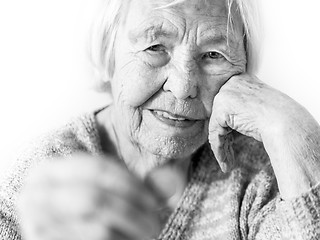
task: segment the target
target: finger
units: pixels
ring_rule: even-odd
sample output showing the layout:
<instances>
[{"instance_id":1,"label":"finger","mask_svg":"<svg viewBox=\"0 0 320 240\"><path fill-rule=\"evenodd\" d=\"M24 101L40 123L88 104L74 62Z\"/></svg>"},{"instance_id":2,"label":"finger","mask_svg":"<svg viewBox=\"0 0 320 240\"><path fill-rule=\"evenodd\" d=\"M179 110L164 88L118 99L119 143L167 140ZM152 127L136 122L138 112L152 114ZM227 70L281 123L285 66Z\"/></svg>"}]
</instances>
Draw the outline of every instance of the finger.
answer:
<instances>
[{"instance_id":1,"label":"finger","mask_svg":"<svg viewBox=\"0 0 320 240\"><path fill-rule=\"evenodd\" d=\"M97 208L94 212L79 215L72 214L68 216L68 213L63 214L55 208L43 209L37 216L33 216L32 223L28 222L30 225L28 236L34 236L34 237L26 239L40 239L45 240L49 239L56 240L69 240L84 239L97 240L114 239L114 229L118 233L122 233L121 236L126 240L125 236L129 236L131 237L126 239L150 239L150 238L158 235L160 231L160 225L156 218L150 214L148 215L139 211L134 209L134 207L122 200L121 204L110 206L103 208ZM29 232L32 231L32 235ZM120 236L119 234L115 235Z\"/></svg>"},{"instance_id":2,"label":"finger","mask_svg":"<svg viewBox=\"0 0 320 240\"><path fill-rule=\"evenodd\" d=\"M78 189L87 186L92 189L99 188L99 190L113 193L128 199L147 208L156 208L159 201L155 195L144 186L142 182L134 176L125 168L119 164L111 157L99 158L86 155L77 155L66 159L56 161L46 165L44 168L39 169L38 174L34 174L33 184L29 184L29 186L44 188L49 190L54 189L71 189ZM60 194L62 197L64 194Z\"/></svg>"},{"instance_id":3,"label":"finger","mask_svg":"<svg viewBox=\"0 0 320 240\"><path fill-rule=\"evenodd\" d=\"M231 129L226 127L221 127L221 126L213 116L210 120L209 125L209 141L212 150L220 167L223 172L227 172L231 170L234 163L234 155L232 145L233 140L232 139Z\"/></svg>"},{"instance_id":4,"label":"finger","mask_svg":"<svg viewBox=\"0 0 320 240\"><path fill-rule=\"evenodd\" d=\"M223 145L224 153L226 156L226 158L228 163L227 170L225 171L230 171L233 169L235 162L235 160L233 148L233 132L231 129L227 129L227 133L228 132L224 137Z\"/></svg>"},{"instance_id":5,"label":"finger","mask_svg":"<svg viewBox=\"0 0 320 240\"><path fill-rule=\"evenodd\" d=\"M96 207L96 212L82 218L90 220L90 219L98 217L105 226L110 229L115 229L126 234L130 236L136 236L139 240L143 236L155 236L160 230L160 221L154 213L154 211L150 211L150 209L142 208L135 203L118 195L104 192L100 192L99 206Z\"/></svg>"},{"instance_id":6,"label":"finger","mask_svg":"<svg viewBox=\"0 0 320 240\"><path fill-rule=\"evenodd\" d=\"M149 214L142 213L133 209L129 210L132 213L121 214L116 209L112 209L108 208L101 217L102 221L104 225L108 226L109 229L115 230L119 233L122 233L123 236L130 236L130 239L149 239L152 237L156 237L160 232L160 222L156 217Z\"/></svg>"},{"instance_id":7,"label":"finger","mask_svg":"<svg viewBox=\"0 0 320 240\"><path fill-rule=\"evenodd\" d=\"M177 169L169 164L155 169L146 176L145 180L145 184L152 188L154 193L160 195L157 197L163 201L158 205L163 206L169 204L173 204L173 202L178 201L183 193L184 189L187 185L187 181L180 171L180 169Z\"/></svg>"},{"instance_id":8,"label":"finger","mask_svg":"<svg viewBox=\"0 0 320 240\"><path fill-rule=\"evenodd\" d=\"M107 240L136 240L134 239L138 240L140 238L133 238L133 236L131 236L118 229L114 228L109 230L108 237L104 238Z\"/></svg>"},{"instance_id":9,"label":"finger","mask_svg":"<svg viewBox=\"0 0 320 240\"><path fill-rule=\"evenodd\" d=\"M104 162L106 163L102 163L100 168L101 172L97 177L96 181L101 190L106 191L110 191L118 195L130 200L138 205L143 208L153 209L157 207L161 202L161 197L159 193L149 186L146 185L139 179L122 166L112 161L107 161Z\"/></svg>"},{"instance_id":10,"label":"finger","mask_svg":"<svg viewBox=\"0 0 320 240\"><path fill-rule=\"evenodd\" d=\"M112 195L122 198L126 199L131 202L138 208L144 211L149 211L155 209L161 203L161 199L154 194L154 192L146 188L141 182L131 178L126 178L124 175L124 178L110 179L110 177L106 177L102 176L103 180L98 180L100 181L99 185L100 191L105 193L105 196Z\"/></svg>"},{"instance_id":11,"label":"finger","mask_svg":"<svg viewBox=\"0 0 320 240\"><path fill-rule=\"evenodd\" d=\"M107 209L110 211L103 211L103 215L96 216L93 218L84 220L82 219L77 219L77 221L68 222L63 224L64 232L71 232L70 239L79 239L102 240L122 239L139 240L144 239L152 237L154 233L150 231L150 227L142 226L140 224L139 216L134 219L122 215L112 209ZM150 219L149 221L145 221L146 223L150 223Z\"/></svg>"}]
</instances>

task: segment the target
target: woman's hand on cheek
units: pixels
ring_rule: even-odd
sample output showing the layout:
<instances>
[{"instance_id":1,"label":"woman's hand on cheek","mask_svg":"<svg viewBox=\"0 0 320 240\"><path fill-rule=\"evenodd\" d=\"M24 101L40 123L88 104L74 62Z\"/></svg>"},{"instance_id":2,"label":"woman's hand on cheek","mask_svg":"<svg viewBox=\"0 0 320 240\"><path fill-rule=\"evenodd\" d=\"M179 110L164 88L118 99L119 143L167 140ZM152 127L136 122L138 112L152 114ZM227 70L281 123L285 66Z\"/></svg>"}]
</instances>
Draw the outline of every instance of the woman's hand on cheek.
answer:
<instances>
[{"instance_id":1,"label":"woman's hand on cheek","mask_svg":"<svg viewBox=\"0 0 320 240\"><path fill-rule=\"evenodd\" d=\"M56 160L32 173L31 179L26 185L20 199L20 213L23 238L29 240L64 240L87 239L94 240L131 239L144 239L156 236L159 232L160 226L155 211L159 208L157 199L150 189L145 186L125 169L121 167L112 160L104 159L96 159L92 157L80 155L69 159Z\"/></svg>"},{"instance_id":2,"label":"woman's hand on cheek","mask_svg":"<svg viewBox=\"0 0 320 240\"><path fill-rule=\"evenodd\" d=\"M270 116L265 116L269 112L267 108L272 108L272 103L268 102L269 95L272 90L258 79L246 74L232 76L221 88L219 92L214 99L212 113L209 125L209 140L212 149L220 165L221 169L225 172L231 169L234 162L234 159L232 147L232 129L250 137L252 137L261 142L261 131Z\"/></svg>"},{"instance_id":3,"label":"woman's hand on cheek","mask_svg":"<svg viewBox=\"0 0 320 240\"><path fill-rule=\"evenodd\" d=\"M213 107L209 125L209 140L212 149L222 170L225 172L231 169L234 161L232 149L232 136L231 131L234 130L242 134L263 142L265 148L269 156L276 175L281 194L283 198L291 198L300 194L308 189L320 181L319 174L320 165L318 160L320 155L319 145L320 141L320 128L318 124L308 112L300 105L288 96L264 83L257 78L246 74L242 74L231 77L221 88L219 92L214 99ZM297 182L292 179L296 179L299 175Z\"/></svg>"}]
</instances>

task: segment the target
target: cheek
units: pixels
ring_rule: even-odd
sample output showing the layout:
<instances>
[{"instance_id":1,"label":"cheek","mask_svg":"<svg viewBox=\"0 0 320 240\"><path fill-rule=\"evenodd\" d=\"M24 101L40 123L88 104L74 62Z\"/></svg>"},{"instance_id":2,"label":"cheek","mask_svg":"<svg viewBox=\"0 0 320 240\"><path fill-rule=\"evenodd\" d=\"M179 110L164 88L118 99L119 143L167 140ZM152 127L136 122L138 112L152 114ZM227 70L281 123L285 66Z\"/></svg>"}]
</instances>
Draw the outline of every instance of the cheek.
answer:
<instances>
[{"instance_id":1,"label":"cheek","mask_svg":"<svg viewBox=\"0 0 320 240\"><path fill-rule=\"evenodd\" d=\"M234 75L230 72L225 74L219 75L211 75L206 77L202 83L200 87L200 97L202 102L203 102L207 115L207 116L211 116L214 98L218 93L221 87Z\"/></svg>"},{"instance_id":2,"label":"cheek","mask_svg":"<svg viewBox=\"0 0 320 240\"><path fill-rule=\"evenodd\" d=\"M135 60L132 61L127 63L120 64L124 67L122 67L116 71L113 80L112 84L114 96L115 100L124 102L124 103L133 107L138 107L142 105L151 97L163 86L164 80L159 71L150 67L145 64Z\"/></svg>"}]
</instances>

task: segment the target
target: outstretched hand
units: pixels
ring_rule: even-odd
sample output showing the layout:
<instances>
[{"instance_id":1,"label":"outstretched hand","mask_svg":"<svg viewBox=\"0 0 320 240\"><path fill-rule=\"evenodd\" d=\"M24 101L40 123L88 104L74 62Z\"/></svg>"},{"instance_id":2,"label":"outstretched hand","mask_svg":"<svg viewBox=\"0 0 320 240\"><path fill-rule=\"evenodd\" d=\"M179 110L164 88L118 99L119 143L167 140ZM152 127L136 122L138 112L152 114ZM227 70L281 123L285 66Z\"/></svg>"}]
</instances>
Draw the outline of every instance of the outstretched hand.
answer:
<instances>
[{"instance_id":1,"label":"outstretched hand","mask_svg":"<svg viewBox=\"0 0 320 240\"><path fill-rule=\"evenodd\" d=\"M99 159L84 155L79 155L68 159L57 159L40 167L33 172L22 193L19 205L22 231L24 239L29 240L74 240L84 239L97 240L128 239L132 240L136 239L140 240L157 236L160 230L160 223L155 212L159 208L160 200L152 189L150 189L112 159Z\"/></svg>"}]
</instances>

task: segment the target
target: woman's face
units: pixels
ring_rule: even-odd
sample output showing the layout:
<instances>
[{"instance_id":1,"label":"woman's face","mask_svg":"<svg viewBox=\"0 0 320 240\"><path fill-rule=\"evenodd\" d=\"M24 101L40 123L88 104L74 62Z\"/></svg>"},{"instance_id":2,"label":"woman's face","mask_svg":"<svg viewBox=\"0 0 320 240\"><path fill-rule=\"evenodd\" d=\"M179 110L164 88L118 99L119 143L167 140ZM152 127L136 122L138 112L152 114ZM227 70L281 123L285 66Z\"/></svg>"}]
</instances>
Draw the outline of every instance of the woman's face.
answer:
<instances>
[{"instance_id":1,"label":"woman's face","mask_svg":"<svg viewBox=\"0 0 320 240\"><path fill-rule=\"evenodd\" d=\"M212 112L213 99L221 87L231 76L244 72L246 65L246 55L243 40L243 30L237 15L232 20L233 24L228 27L227 9L225 0L192 0L169 7L161 8L168 1L140 0L132 0L130 4L125 22L120 28L117 36L115 50L115 73L111 82L114 101L117 129L121 131L138 147L165 158L181 158L189 156L208 140L208 122Z\"/></svg>"}]
</instances>

